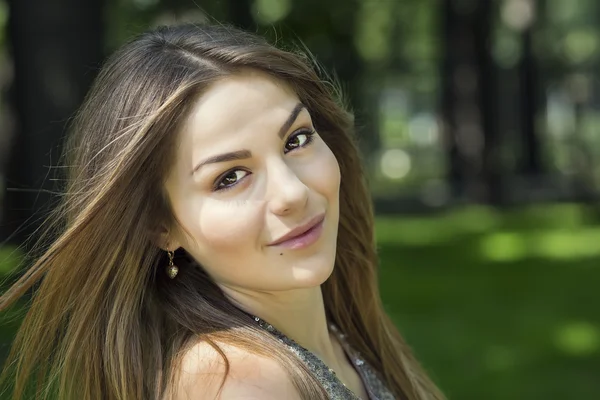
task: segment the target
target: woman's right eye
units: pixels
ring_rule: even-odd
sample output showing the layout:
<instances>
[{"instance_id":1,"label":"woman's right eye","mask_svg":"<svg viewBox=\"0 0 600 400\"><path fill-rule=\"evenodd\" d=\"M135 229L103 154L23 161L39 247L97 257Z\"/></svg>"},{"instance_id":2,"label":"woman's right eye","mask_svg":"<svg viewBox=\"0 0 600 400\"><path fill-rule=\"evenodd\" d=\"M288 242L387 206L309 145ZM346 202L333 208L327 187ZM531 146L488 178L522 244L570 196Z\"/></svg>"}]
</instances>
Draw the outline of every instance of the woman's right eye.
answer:
<instances>
[{"instance_id":1,"label":"woman's right eye","mask_svg":"<svg viewBox=\"0 0 600 400\"><path fill-rule=\"evenodd\" d=\"M250 174L248 171L239 169L230 171L221 176L215 183L214 188L215 191L225 190L230 188L234 186L245 177Z\"/></svg>"}]
</instances>

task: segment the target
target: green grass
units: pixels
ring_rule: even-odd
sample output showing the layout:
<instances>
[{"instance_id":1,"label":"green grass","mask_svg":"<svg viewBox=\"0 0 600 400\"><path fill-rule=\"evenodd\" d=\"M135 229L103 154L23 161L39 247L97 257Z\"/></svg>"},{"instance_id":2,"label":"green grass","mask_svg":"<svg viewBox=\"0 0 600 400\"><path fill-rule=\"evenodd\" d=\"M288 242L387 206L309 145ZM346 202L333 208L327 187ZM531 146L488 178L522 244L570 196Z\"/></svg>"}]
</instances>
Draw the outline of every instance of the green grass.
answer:
<instances>
[{"instance_id":1,"label":"green grass","mask_svg":"<svg viewBox=\"0 0 600 400\"><path fill-rule=\"evenodd\" d=\"M381 286L384 303L420 360L451 399L538 399L551 400L599 398L600 390L600 321L597 285L600 280L600 228L592 225L592 215L582 208L571 206L553 206L500 213L482 209L467 210L436 217L383 219L378 221L381 262Z\"/></svg>"},{"instance_id":2,"label":"green grass","mask_svg":"<svg viewBox=\"0 0 600 400\"><path fill-rule=\"evenodd\" d=\"M598 285L600 281L600 227L597 214L581 206L569 205L551 205L500 212L482 207L472 207L442 215L416 217L377 218L377 232L381 258L381 287L384 304L421 361L450 399L471 400L572 400L600 398L600 323ZM9 343L16 326L13 318L8 322L5 314L0 332L0 342ZM0 249L0 273L6 273L17 260L9 251Z\"/></svg>"}]
</instances>

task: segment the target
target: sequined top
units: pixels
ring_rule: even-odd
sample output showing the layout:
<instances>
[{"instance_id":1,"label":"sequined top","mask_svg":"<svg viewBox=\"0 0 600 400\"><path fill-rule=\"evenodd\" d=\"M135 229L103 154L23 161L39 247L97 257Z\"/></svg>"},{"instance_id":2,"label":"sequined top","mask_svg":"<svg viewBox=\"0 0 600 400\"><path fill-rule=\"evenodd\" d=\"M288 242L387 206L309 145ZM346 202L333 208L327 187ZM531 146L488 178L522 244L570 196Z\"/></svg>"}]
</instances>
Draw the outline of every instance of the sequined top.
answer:
<instances>
[{"instance_id":1,"label":"sequined top","mask_svg":"<svg viewBox=\"0 0 600 400\"><path fill-rule=\"evenodd\" d=\"M287 346L289 350L297 356L309 369L321 384L329 396L330 400L359 400L361 399L342 383L336 375L334 371L330 368L319 358L314 354L283 334L265 321L257 317L253 317L256 322L264 329L271 333ZM346 341L344 336L335 325L330 325L331 332L335 334L357 372L361 378L369 397L370 398L362 400L394 400L395 398L380 379L377 374L360 356L356 351L352 349Z\"/></svg>"}]
</instances>

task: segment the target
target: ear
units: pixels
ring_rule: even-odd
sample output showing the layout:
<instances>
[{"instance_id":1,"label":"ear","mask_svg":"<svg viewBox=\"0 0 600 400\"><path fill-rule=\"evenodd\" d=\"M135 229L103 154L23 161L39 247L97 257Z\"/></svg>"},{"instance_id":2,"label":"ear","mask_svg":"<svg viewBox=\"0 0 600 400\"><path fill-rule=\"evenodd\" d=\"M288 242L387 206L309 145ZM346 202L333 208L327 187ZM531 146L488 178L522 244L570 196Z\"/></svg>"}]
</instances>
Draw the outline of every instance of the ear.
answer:
<instances>
[{"instance_id":1,"label":"ear","mask_svg":"<svg viewBox=\"0 0 600 400\"><path fill-rule=\"evenodd\" d=\"M165 251L173 251L180 247L181 247L180 242L176 239L174 233L164 226L155 231L151 233L152 240L155 245Z\"/></svg>"}]
</instances>

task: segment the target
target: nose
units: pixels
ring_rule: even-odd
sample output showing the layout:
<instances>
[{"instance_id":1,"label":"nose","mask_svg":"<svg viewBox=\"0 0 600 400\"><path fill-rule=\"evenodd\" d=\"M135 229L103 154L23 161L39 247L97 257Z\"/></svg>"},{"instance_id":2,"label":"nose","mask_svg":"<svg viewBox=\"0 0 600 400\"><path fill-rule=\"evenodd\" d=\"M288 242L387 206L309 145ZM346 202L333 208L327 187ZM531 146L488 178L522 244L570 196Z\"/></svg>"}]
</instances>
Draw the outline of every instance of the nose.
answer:
<instances>
[{"instance_id":1,"label":"nose","mask_svg":"<svg viewBox=\"0 0 600 400\"><path fill-rule=\"evenodd\" d=\"M269 173L269 188L268 192L269 206L271 212L278 215L284 215L292 213L295 210L301 210L306 206L309 196L309 189L300 178L295 170L288 166L285 162L281 161L272 166Z\"/></svg>"}]
</instances>

